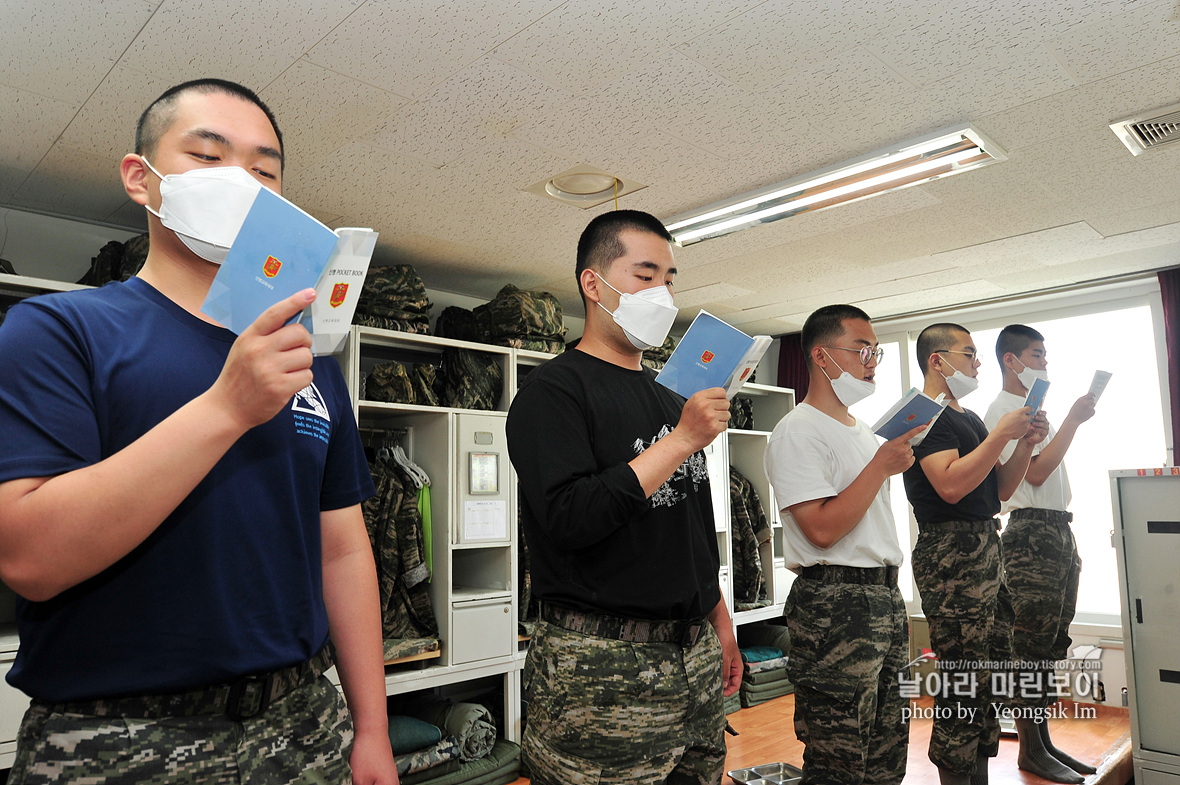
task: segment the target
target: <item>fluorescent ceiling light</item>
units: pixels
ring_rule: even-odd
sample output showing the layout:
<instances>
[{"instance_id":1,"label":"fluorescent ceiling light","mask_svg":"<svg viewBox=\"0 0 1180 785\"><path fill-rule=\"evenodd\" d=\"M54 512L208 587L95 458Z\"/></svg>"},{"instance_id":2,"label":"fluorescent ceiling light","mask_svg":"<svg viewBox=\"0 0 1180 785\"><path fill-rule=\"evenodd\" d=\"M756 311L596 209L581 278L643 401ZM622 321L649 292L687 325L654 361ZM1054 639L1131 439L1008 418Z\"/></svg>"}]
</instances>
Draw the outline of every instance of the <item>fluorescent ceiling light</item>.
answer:
<instances>
[{"instance_id":1,"label":"fluorescent ceiling light","mask_svg":"<svg viewBox=\"0 0 1180 785\"><path fill-rule=\"evenodd\" d=\"M806 212L812 212L1006 160L1006 153L969 125L865 155L859 158L675 217L664 224L679 245L686 245Z\"/></svg>"}]
</instances>

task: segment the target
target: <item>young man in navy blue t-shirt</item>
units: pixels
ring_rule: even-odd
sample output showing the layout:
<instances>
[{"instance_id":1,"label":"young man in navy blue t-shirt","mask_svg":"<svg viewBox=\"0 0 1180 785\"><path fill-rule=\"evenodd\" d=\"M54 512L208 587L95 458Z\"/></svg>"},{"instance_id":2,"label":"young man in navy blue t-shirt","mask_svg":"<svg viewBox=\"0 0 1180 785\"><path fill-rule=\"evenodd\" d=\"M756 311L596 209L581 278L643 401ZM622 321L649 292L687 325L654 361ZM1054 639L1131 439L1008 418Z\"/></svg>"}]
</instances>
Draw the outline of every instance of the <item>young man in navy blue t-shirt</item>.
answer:
<instances>
[{"instance_id":1,"label":"young man in navy blue t-shirt","mask_svg":"<svg viewBox=\"0 0 1180 785\"><path fill-rule=\"evenodd\" d=\"M6 436L0 463L0 577L17 592L21 646L8 680L34 699L21 728L11 782L280 781L396 783L397 776L388 738L376 578L359 503L373 492L340 368L332 358L313 359L308 331L287 321L310 303L315 291L306 290L275 304L237 337L199 311L221 259L207 233L220 231L227 205L222 177L246 188L282 190L282 139L270 111L249 89L221 80L201 80L168 90L145 111L137 128L136 151L121 160L121 177L129 197L149 210L150 251L138 277L93 290L33 298L13 306L0 332L0 429ZM348 709L322 671L331 667L330 635ZM194 184L214 195L189 200Z\"/></svg>"}]
</instances>

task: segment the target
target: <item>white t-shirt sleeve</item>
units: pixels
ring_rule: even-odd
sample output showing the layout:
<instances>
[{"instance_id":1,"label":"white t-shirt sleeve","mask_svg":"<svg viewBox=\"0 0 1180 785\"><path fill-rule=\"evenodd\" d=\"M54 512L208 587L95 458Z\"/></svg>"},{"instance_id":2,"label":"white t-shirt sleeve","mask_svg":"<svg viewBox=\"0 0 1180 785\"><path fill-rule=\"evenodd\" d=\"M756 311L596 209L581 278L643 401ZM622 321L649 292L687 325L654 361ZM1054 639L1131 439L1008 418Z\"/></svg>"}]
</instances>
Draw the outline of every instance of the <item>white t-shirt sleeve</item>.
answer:
<instances>
[{"instance_id":1,"label":"white t-shirt sleeve","mask_svg":"<svg viewBox=\"0 0 1180 785\"><path fill-rule=\"evenodd\" d=\"M771 441L767 448L766 469L779 507L784 510L793 505L808 501L836 496L838 492L834 485L831 468L834 463L830 454L830 448L814 436L796 432L788 432Z\"/></svg>"}]
</instances>

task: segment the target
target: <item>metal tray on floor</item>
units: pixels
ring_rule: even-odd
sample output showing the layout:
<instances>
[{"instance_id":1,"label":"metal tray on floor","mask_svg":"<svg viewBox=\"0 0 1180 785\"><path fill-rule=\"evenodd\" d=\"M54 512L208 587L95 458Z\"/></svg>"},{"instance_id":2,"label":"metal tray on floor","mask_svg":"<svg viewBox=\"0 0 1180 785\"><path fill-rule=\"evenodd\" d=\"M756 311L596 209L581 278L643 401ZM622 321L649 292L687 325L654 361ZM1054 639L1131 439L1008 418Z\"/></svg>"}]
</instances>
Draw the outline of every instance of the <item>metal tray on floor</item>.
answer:
<instances>
[{"instance_id":1,"label":"metal tray on floor","mask_svg":"<svg viewBox=\"0 0 1180 785\"><path fill-rule=\"evenodd\" d=\"M784 785L797 782L802 776L801 770L794 766L784 763L772 763L728 771L728 776L734 781L743 785Z\"/></svg>"}]
</instances>

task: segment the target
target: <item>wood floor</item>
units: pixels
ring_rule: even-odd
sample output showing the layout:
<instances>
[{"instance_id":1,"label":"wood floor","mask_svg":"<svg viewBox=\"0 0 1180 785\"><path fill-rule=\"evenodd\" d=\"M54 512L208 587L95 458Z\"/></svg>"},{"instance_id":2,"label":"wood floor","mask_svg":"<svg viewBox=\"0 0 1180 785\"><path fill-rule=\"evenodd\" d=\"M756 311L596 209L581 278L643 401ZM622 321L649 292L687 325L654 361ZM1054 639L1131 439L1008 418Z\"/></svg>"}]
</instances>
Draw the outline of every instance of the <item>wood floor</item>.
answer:
<instances>
[{"instance_id":1,"label":"wood floor","mask_svg":"<svg viewBox=\"0 0 1180 785\"><path fill-rule=\"evenodd\" d=\"M1130 753L1129 717L1126 709L1096 706L1097 716L1050 720L1050 731L1055 744L1064 751L1099 768L1098 773L1087 777L1086 785L1125 785L1132 777ZM740 736L728 736L727 770L775 762L785 762L801 767L803 745L795 739L793 728L794 696L788 695L728 716L730 723ZM932 721L928 720L913 720L911 730L906 785L938 785L937 771L927 756ZM989 771L990 785L1045 785L1048 781L1018 769L1016 762L1018 744L1015 737L1003 736L998 757L992 761ZM1074 704L1066 703L1067 714L1074 714ZM917 706L930 706L930 699L917 701ZM520 778L512 785L525 785L529 779ZM727 776L723 781L727 785L732 782ZM1088 710L1091 704L1081 704Z\"/></svg>"}]
</instances>

